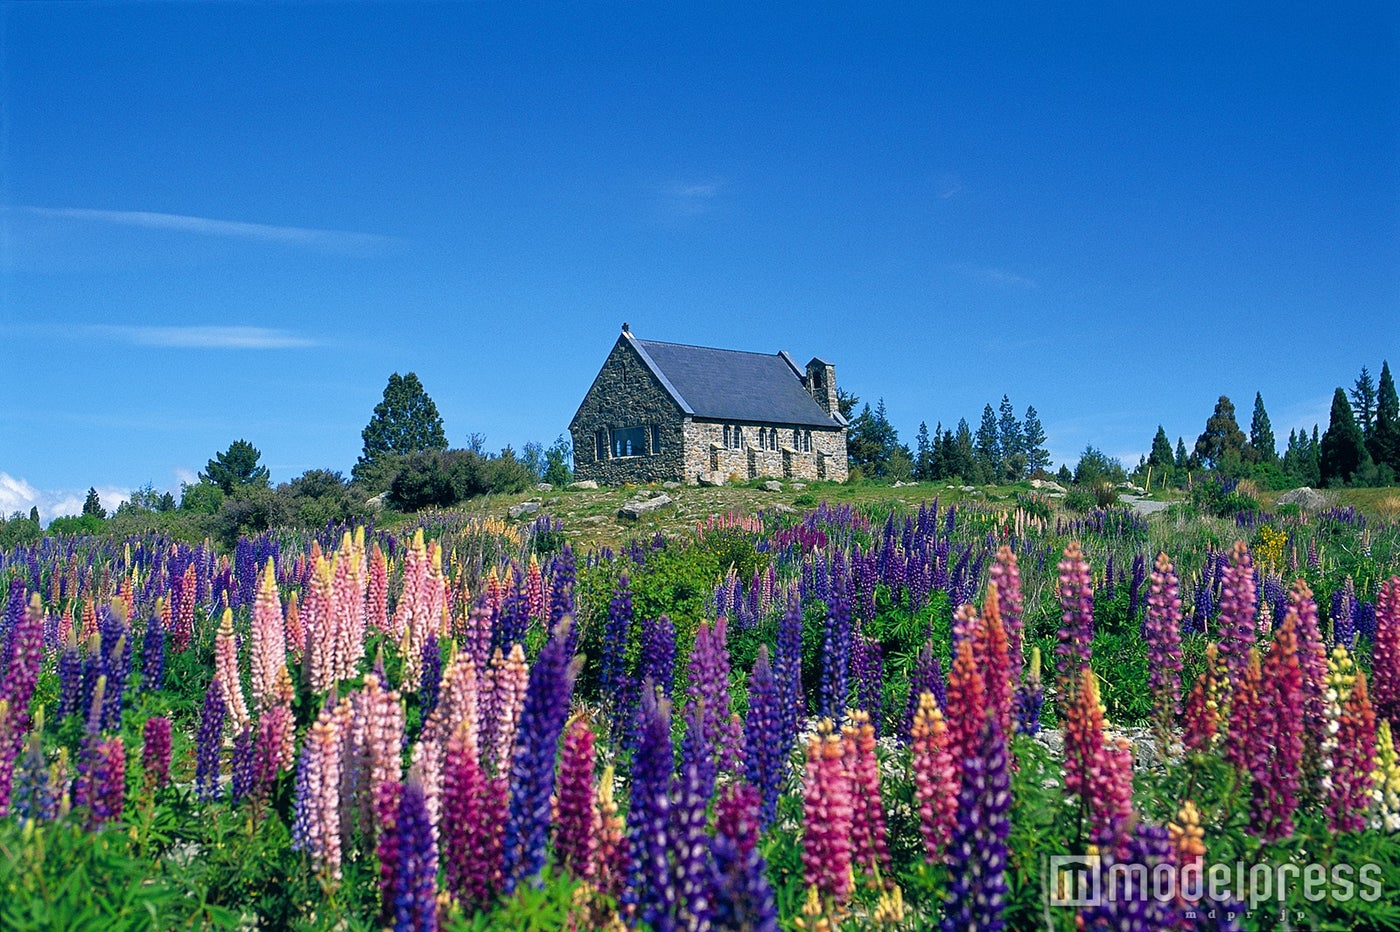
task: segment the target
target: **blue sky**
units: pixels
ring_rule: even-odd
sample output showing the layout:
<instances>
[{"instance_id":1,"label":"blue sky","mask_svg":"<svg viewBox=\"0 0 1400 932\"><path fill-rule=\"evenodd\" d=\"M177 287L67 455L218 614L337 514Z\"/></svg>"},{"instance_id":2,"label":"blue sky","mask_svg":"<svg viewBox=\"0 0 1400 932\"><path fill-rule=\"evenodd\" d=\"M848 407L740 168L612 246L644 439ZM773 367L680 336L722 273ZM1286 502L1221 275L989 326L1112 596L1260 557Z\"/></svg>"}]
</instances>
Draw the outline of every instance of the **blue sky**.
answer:
<instances>
[{"instance_id":1,"label":"blue sky","mask_svg":"<svg viewBox=\"0 0 1400 932\"><path fill-rule=\"evenodd\" d=\"M349 471L390 372L418 372L457 446L479 431L493 450L561 434L625 319L640 337L832 359L841 386L886 408L907 442L921 422L972 423L1003 395L1039 410L1055 460L1073 462L1087 441L1135 463L1159 424L1192 443L1221 393L1233 398L1246 428L1255 391L1261 391L1281 443L1291 427L1324 422L1333 388L1400 356L1400 14L1394 4L1217 6L966 5L549 3L7 4L0 8L0 378L0 511L39 504L46 517L76 507L90 484L110 503L135 485L175 489L236 438L253 441L278 482L317 466Z\"/></svg>"}]
</instances>

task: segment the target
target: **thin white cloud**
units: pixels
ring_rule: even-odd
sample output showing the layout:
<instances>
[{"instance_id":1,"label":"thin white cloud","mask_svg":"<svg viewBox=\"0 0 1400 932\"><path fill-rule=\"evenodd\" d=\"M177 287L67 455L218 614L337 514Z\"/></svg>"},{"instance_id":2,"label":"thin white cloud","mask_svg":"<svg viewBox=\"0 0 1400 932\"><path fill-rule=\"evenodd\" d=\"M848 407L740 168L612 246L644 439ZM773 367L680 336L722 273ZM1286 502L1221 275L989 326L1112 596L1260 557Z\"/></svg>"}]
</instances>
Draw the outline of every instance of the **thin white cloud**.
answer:
<instances>
[{"instance_id":1,"label":"thin white cloud","mask_svg":"<svg viewBox=\"0 0 1400 932\"><path fill-rule=\"evenodd\" d=\"M956 174L946 173L938 176L936 180L936 186L938 197L943 200L949 200L963 191L963 184Z\"/></svg>"},{"instance_id":2,"label":"thin white cloud","mask_svg":"<svg viewBox=\"0 0 1400 932\"><path fill-rule=\"evenodd\" d=\"M1038 288L1038 283L1033 279L1015 272L1004 269L993 267L965 265L955 265L955 270L976 280L999 287L1032 290Z\"/></svg>"},{"instance_id":3,"label":"thin white cloud","mask_svg":"<svg viewBox=\"0 0 1400 932\"><path fill-rule=\"evenodd\" d=\"M199 236L227 238L294 246L327 252L360 254L377 253L398 245L400 241L393 237L357 232L276 225L156 212L26 206L14 208L39 218L104 224L192 234Z\"/></svg>"},{"instance_id":4,"label":"thin white cloud","mask_svg":"<svg viewBox=\"0 0 1400 932\"><path fill-rule=\"evenodd\" d=\"M662 185L660 191L664 208L673 215L686 216L696 216L710 212L715 206L724 186L720 181L681 181Z\"/></svg>"},{"instance_id":5,"label":"thin white cloud","mask_svg":"<svg viewBox=\"0 0 1400 932\"><path fill-rule=\"evenodd\" d=\"M282 329L253 327L91 325L82 329L96 336L133 345L166 348L228 349L251 350L303 348L317 346L316 342Z\"/></svg>"},{"instance_id":6,"label":"thin white cloud","mask_svg":"<svg viewBox=\"0 0 1400 932\"><path fill-rule=\"evenodd\" d=\"M176 478L181 484L195 485L198 481L198 476L195 470L183 466L176 467L173 471Z\"/></svg>"},{"instance_id":7,"label":"thin white cloud","mask_svg":"<svg viewBox=\"0 0 1400 932\"><path fill-rule=\"evenodd\" d=\"M77 491L69 489L49 490L38 489L26 480L0 471L0 514L7 516L18 512L27 516L32 508L38 507L41 520L45 525L55 517L81 514L88 490ZM130 490L111 486L102 486L96 488L101 504L109 515L130 498Z\"/></svg>"}]
</instances>

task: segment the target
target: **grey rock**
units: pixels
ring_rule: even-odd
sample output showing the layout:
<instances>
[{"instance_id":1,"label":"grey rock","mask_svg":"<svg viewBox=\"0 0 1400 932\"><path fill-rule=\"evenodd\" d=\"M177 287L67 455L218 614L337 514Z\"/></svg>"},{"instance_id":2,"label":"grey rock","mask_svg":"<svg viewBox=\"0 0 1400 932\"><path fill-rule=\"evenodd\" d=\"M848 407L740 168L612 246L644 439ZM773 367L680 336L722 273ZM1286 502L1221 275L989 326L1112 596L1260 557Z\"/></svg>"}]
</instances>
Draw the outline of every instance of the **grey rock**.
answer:
<instances>
[{"instance_id":1,"label":"grey rock","mask_svg":"<svg viewBox=\"0 0 1400 932\"><path fill-rule=\"evenodd\" d=\"M534 490L541 492L551 492L554 488L552 484L545 482L540 482L534 486Z\"/></svg>"},{"instance_id":2,"label":"grey rock","mask_svg":"<svg viewBox=\"0 0 1400 932\"><path fill-rule=\"evenodd\" d=\"M594 490L599 488L598 482L591 480L582 480L571 482L568 486L569 489L580 490Z\"/></svg>"},{"instance_id":3,"label":"grey rock","mask_svg":"<svg viewBox=\"0 0 1400 932\"><path fill-rule=\"evenodd\" d=\"M387 500L390 493L386 491L367 500L366 507L372 511L380 511L387 507Z\"/></svg>"},{"instance_id":4,"label":"grey rock","mask_svg":"<svg viewBox=\"0 0 1400 932\"><path fill-rule=\"evenodd\" d=\"M798 491L803 490L807 487L807 484L802 482L791 482L791 488Z\"/></svg>"},{"instance_id":5,"label":"grey rock","mask_svg":"<svg viewBox=\"0 0 1400 932\"><path fill-rule=\"evenodd\" d=\"M682 487L682 483L673 480L669 480L662 483L662 487L665 489L672 490L678 489Z\"/></svg>"},{"instance_id":6,"label":"grey rock","mask_svg":"<svg viewBox=\"0 0 1400 932\"><path fill-rule=\"evenodd\" d=\"M1329 500L1325 494L1306 486L1288 491L1278 498L1278 504L1294 504L1305 510L1312 511L1318 511L1327 507Z\"/></svg>"},{"instance_id":7,"label":"grey rock","mask_svg":"<svg viewBox=\"0 0 1400 932\"><path fill-rule=\"evenodd\" d=\"M619 517L631 520L636 520L644 515L653 513L672 503L672 499L667 495L663 493L655 497L644 500L634 500L627 503L618 511Z\"/></svg>"},{"instance_id":8,"label":"grey rock","mask_svg":"<svg viewBox=\"0 0 1400 932\"><path fill-rule=\"evenodd\" d=\"M698 477L698 485L705 487L717 487L725 485L725 477L720 471L701 472Z\"/></svg>"},{"instance_id":9,"label":"grey rock","mask_svg":"<svg viewBox=\"0 0 1400 932\"><path fill-rule=\"evenodd\" d=\"M781 482L774 480L770 480L763 483L763 487L766 491L773 492L781 492L783 489Z\"/></svg>"},{"instance_id":10,"label":"grey rock","mask_svg":"<svg viewBox=\"0 0 1400 932\"><path fill-rule=\"evenodd\" d=\"M1043 489L1063 494L1067 491L1063 486L1051 480L1037 479L1030 479L1030 484L1032 488Z\"/></svg>"},{"instance_id":11,"label":"grey rock","mask_svg":"<svg viewBox=\"0 0 1400 932\"><path fill-rule=\"evenodd\" d=\"M508 513L510 518L514 519L518 519L524 516L536 514L540 508L540 502L528 501L510 507Z\"/></svg>"}]
</instances>

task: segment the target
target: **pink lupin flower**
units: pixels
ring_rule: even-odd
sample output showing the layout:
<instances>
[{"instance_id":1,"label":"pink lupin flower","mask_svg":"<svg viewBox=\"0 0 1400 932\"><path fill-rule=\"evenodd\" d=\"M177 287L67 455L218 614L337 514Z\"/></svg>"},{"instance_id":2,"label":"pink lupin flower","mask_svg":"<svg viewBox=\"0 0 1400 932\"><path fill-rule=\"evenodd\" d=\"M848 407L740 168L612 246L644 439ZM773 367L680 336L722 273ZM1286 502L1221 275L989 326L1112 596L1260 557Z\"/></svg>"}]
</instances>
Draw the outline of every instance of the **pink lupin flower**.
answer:
<instances>
[{"instance_id":1,"label":"pink lupin flower","mask_svg":"<svg viewBox=\"0 0 1400 932\"><path fill-rule=\"evenodd\" d=\"M459 651L452 660L443 678L440 697L432 717L440 722L443 735L453 734L459 724L466 723L473 735L478 734L480 718L479 711L479 698L480 686L476 664L466 651Z\"/></svg>"},{"instance_id":2,"label":"pink lupin flower","mask_svg":"<svg viewBox=\"0 0 1400 932\"><path fill-rule=\"evenodd\" d=\"M142 763L147 787L152 790L164 787L168 781L171 757L171 722L168 717L154 716L146 720L143 731L143 746Z\"/></svg>"},{"instance_id":3,"label":"pink lupin flower","mask_svg":"<svg viewBox=\"0 0 1400 932\"><path fill-rule=\"evenodd\" d=\"M1024 603L1016 554L1009 546L1003 545L997 550L996 559L989 571L990 580L995 591L1008 645L1009 670L1011 679L1010 688L1013 694L1019 685L1023 664L1022 640Z\"/></svg>"},{"instance_id":4,"label":"pink lupin flower","mask_svg":"<svg viewBox=\"0 0 1400 932\"><path fill-rule=\"evenodd\" d=\"M494 653L488 675L491 681L492 711L491 733L494 741L493 747L483 750L496 768L499 776L508 770L513 754L516 729L524 704L529 675L522 645L517 641L512 647L509 655L503 659L499 649Z\"/></svg>"},{"instance_id":5,"label":"pink lupin flower","mask_svg":"<svg viewBox=\"0 0 1400 932\"><path fill-rule=\"evenodd\" d=\"M982 671L974 657L975 634L960 641L949 672L947 691L947 704L948 744L955 767L976 748L987 713L986 686Z\"/></svg>"},{"instance_id":6,"label":"pink lupin flower","mask_svg":"<svg viewBox=\"0 0 1400 932\"><path fill-rule=\"evenodd\" d=\"M215 643L215 674L221 686L226 709L232 720L234 733L239 732L250 725L251 721L243 693L239 671L236 642L233 628L232 611L226 607L223 612Z\"/></svg>"},{"instance_id":7,"label":"pink lupin flower","mask_svg":"<svg viewBox=\"0 0 1400 932\"><path fill-rule=\"evenodd\" d=\"M1237 541L1232 548L1229 565L1224 570L1220 603L1220 655L1225 664L1228 677L1233 685L1242 676L1249 662L1249 654L1256 638L1256 591L1252 558L1248 548L1243 541Z\"/></svg>"},{"instance_id":8,"label":"pink lupin flower","mask_svg":"<svg viewBox=\"0 0 1400 932\"><path fill-rule=\"evenodd\" d=\"M495 566L491 566L485 581L485 592L486 606L492 616L500 612L503 604L505 589Z\"/></svg>"},{"instance_id":9,"label":"pink lupin flower","mask_svg":"<svg viewBox=\"0 0 1400 932\"><path fill-rule=\"evenodd\" d=\"M368 567L369 575L366 599L366 611L368 624L373 630L383 633L392 632L388 612L388 572L387 561L377 540L370 554Z\"/></svg>"},{"instance_id":10,"label":"pink lupin flower","mask_svg":"<svg viewBox=\"0 0 1400 932\"><path fill-rule=\"evenodd\" d=\"M313 554L311 577L301 615L306 635L306 649L305 653L307 681L313 693L319 694L329 692L335 684L334 649L335 638L332 599L334 587L330 562Z\"/></svg>"},{"instance_id":11,"label":"pink lupin flower","mask_svg":"<svg viewBox=\"0 0 1400 932\"><path fill-rule=\"evenodd\" d=\"M850 782L843 767L843 747L840 737L835 734L830 719L822 719L806 750L806 767L803 787L804 813L803 863L805 883L839 902L844 902L851 893L851 878L853 809Z\"/></svg>"},{"instance_id":12,"label":"pink lupin flower","mask_svg":"<svg viewBox=\"0 0 1400 932\"><path fill-rule=\"evenodd\" d=\"M1081 671L1089 666L1092 654L1092 643L1094 635L1093 595L1091 574L1079 543L1073 540L1065 549L1059 568L1058 595L1063 610L1062 621L1057 633L1056 660L1058 701L1066 708L1073 702L1073 691L1081 681Z\"/></svg>"},{"instance_id":13,"label":"pink lupin flower","mask_svg":"<svg viewBox=\"0 0 1400 932\"><path fill-rule=\"evenodd\" d=\"M878 760L875 753L876 739L868 711L858 710L852 713L850 723L843 727L844 767L851 782L853 814L852 819L852 836L854 844L854 862L868 872L872 879L879 878L887 880L892 877L887 828L882 801Z\"/></svg>"},{"instance_id":14,"label":"pink lupin flower","mask_svg":"<svg viewBox=\"0 0 1400 932\"><path fill-rule=\"evenodd\" d=\"M286 642L283 614L273 561L269 556L261 578L252 616L250 658L250 683L254 705L260 708L270 699L280 672L286 666Z\"/></svg>"},{"instance_id":15,"label":"pink lupin flower","mask_svg":"<svg viewBox=\"0 0 1400 932\"><path fill-rule=\"evenodd\" d=\"M307 733L299 764L295 822L293 830L294 847L307 851L318 870L330 878L340 879L342 858L340 805L342 766L343 729L347 728L353 716L349 700L344 698L337 706L326 705Z\"/></svg>"},{"instance_id":16,"label":"pink lupin flower","mask_svg":"<svg viewBox=\"0 0 1400 932\"><path fill-rule=\"evenodd\" d=\"M301 660L306 648L306 636L305 629L301 622L298 595L295 591L290 593L285 606L284 621L284 638L290 654L297 663Z\"/></svg>"},{"instance_id":17,"label":"pink lupin flower","mask_svg":"<svg viewBox=\"0 0 1400 932\"><path fill-rule=\"evenodd\" d=\"M982 671L989 711L997 716L1004 736L1012 734L1013 681L1007 632L1001 614L997 587L993 586L988 588L975 634L973 647L974 657Z\"/></svg>"},{"instance_id":18,"label":"pink lupin flower","mask_svg":"<svg viewBox=\"0 0 1400 932\"><path fill-rule=\"evenodd\" d=\"M193 619L197 580L195 565L191 562L185 570L179 590L177 603L172 608L172 622L169 629L170 633L171 645L176 652L183 652L190 644L193 633Z\"/></svg>"},{"instance_id":19,"label":"pink lupin flower","mask_svg":"<svg viewBox=\"0 0 1400 932\"><path fill-rule=\"evenodd\" d=\"M1251 649L1245 667L1237 676L1230 694L1228 729L1225 740L1224 758L1239 770L1247 774L1251 769L1251 759L1255 754L1259 737L1257 727L1260 713L1262 673L1260 660L1257 650Z\"/></svg>"},{"instance_id":20,"label":"pink lupin flower","mask_svg":"<svg viewBox=\"0 0 1400 932\"><path fill-rule=\"evenodd\" d=\"M565 729L556 793L554 849L561 866L575 878L587 881L594 877L597 843L598 816L594 802L595 736L586 718L577 715Z\"/></svg>"},{"instance_id":21,"label":"pink lupin flower","mask_svg":"<svg viewBox=\"0 0 1400 932\"><path fill-rule=\"evenodd\" d=\"M333 677L337 680L352 678L355 674L358 663L364 656L364 601L358 566L360 559L348 532L332 561L332 662Z\"/></svg>"},{"instance_id":22,"label":"pink lupin flower","mask_svg":"<svg viewBox=\"0 0 1400 932\"><path fill-rule=\"evenodd\" d=\"M524 593L527 607L528 617L532 619L543 619L545 612L545 605L544 590L541 569L535 554L531 553L525 577Z\"/></svg>"},{"instance_id":23,"label":"pink lupin flower","mask_svg":"<svg viewBox=\"0 0 1400 932\"><path fill-rule=\"evenodd\" d=\"M619 899L626 882L630 859L624 819L616 802L614 784L614 768L609 764L603 771L597 784L595 802L595 812L598 817L594 875L596 888L606 895Z\"/></svg>"},{"instance_id":24,"label":"pink lupin flower","mask_svg":"<svg viewBox=\"0 0 1400 932\"><path fill-rule=\"evenodd\" d=\"M383 825L398 801L396 796L383 790L388 785L400 786L402 775L401 755L404 744L405 726L404 712L398 691L384 689L378 672L369 672L365 677L363 686L355 694L355 735L360 748L361 760L366 768L368 799L373 805L379 824Z\"/></svg>"},{"instance_id":25,"label":"pink lupin flower","mask_svg":"<svg viewBox=\"0 0 1400 932\"><path fill-rule=\"evenodd\" d=\"M941 859L957 822L959 780L958 771L948 745L948 728L932 692L925 692L920 695L911 731L912 741L911 766L927 862L934 863Z\"/></svg>"}]
</instances>

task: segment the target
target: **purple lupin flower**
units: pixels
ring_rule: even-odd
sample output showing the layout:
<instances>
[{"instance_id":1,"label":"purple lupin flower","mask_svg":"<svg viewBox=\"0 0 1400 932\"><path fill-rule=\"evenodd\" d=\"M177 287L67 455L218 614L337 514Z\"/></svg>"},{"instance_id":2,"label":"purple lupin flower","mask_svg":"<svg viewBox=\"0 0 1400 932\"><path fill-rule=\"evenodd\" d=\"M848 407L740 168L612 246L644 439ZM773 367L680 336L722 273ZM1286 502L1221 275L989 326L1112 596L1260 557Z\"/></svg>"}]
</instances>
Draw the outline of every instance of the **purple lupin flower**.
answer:
<instances>
[{"instance_id":1,"label":"purple lupin flower","mask_svg":"<svg viewBox=\"0 0 1400 932\"><path fill-rule=\"evenodd\" d=\"M712 886L714 897L712 928L717 932L777 932L778 926L773 890L767 879L767 866L755 845L760 834L758 790L746 783L732 784L720 797L716 807L716 825L712 848L714 871Z\"/></svg>"},{"instance_id":2,"label":"purple lupin flower","mask_svg":"<svg viewBox=\"0 0 1400 932\"><path fill-rule=\"evenodd\" d=\"M62 648L57 666L60 688L59 703L57 717L61 720L78 711L80 707L84 674L84 662L70 631L68 643Z\"/></svg>"},{"instance_id":3,"label":"purple lupin flower","mask_svg":"<svg viewBox=\"0 0 1400 932\"><path fill-rule=\"evenodd\" d=\"M1014 708L1017 733L1033 736L1040 731L1040 716L1043 708L1045 696L1041 678L1041 656L1039 647L1033 647L1031 657L1014 698Z\"/></svg>"},{"instance_id":4,"label":"purple lupin flower","mask_svg":"<svg viewBox=\"0 0 1400 932\"><path fill-rule=\"evenodd\" d=\"M1089 568L1078 542L1073 540L1064 550L1064 556L1059 565L1059 598L1063 611L1062 622L1057 634L1056 654L1058 695L1067 707L1084 668L1089 667L1094 634L1093 595Z\"/></svg>"},{"instance_id":5,"label":"purple lupin flower","mask_svg":"<svg viewBox=\"0 0 1400 932\"><path fill-rule=\"evenodd\" d=\"M779 622L773 664L773 674L779 699L780 731L784 746L790 748L800 732L806 709L806 703L802 680L802 633L803 621L801 601L795 596L789 599L786 611Z\"/></svg>"},{"instance_id":6,"label":"purple lupin flower","mask_svg":"<svg viewBox=\"0 0 1400 932\"><path fill-rule=\"evenodd\" d=\"M419 695L422 721L426 721L438 704L443 668L440 646L435 632L429 632L423 642Z\"/></svg>"},{"instance_id":7,"label":"purple lupin flower","mask_svg":"<svg viewBox=\"0 0 1400 932\"><path fill-rule=\"evenodd\" d=\"M958 823L948 849L949 879L947 908L941 926L942 932L960 932L971 929L998 932L1006 926L1002 918L1007 890L1005 874L1008 860L1006 841L1010 827L1009 813L1011 798L1007 746L996 715L988 714L983 722L976 752L963 759L958 804Z\"/></svg>"},{"instance_id":8,"label":"purple lupin flower","mask_svg":"<svg viewBox=\"0 0 1400 932\"><path fill-rule=\"evenodd\" d=\"M1356 614L1358 603L1352 578L1348 575L1345 579L1342 587L1332 594L1331 607L1332 637L1333 646L1345 646L1349 651L1353 649L1357 629Z\"/></svg>"},{"instance_id":9,"label":"purple lupin flower","mask_svg":"<svg viewBox=\"0 0 1400 932\"><path fill-rule=\"evenodd\" d=\"M197 734L197 745L195 787L197 799L213 800L219 797L220 754L225 708L221 686L217 678L212 679L206 693L200 724Z\"/></svg>"},{"instance_id":10,"label":"purple lupin flower","mask_svg":"<svg viewBox=\"0 0 1400 932\"><path fill-rule=\"evenodd\" d=\"M544 868L559 739L568 715L571 694L581 660L570 660L567 652L573 620L565 618L556 628L530 671L525 699L517 729L515 751L510 771L511 799L505 826L503 854L504 889L509 894L520 881L535 877Z\"/></svg>"},{"instance_id":11,"label":"purple lupin flower","mask_svg":"<svg viewBox=\"0 0 1400 932\"><path fill-rule=\"evenodd\" d=\"M39 596L35 592L27 606L21 604L18 617L8 624L5 652L4 680L0 687L0 697L8 700L12 732L18 736L29 727L29 707L43 661L43 632L44 618ZM11 603L17 591L22 604L24 588L22 584L18 587L11 585Z\"/></svg>"},{"instance_id":12,"label":"purple lupin flower","mask_svg":"<svg viewBox=\"0 0 1400 932\"><path fill-rule=\"evenodd\" d=\"M868 712L877 737L882 733L884 664L882 647L878 640L864 636L863 632L857 631L854 638L851 666L855 681L856 707Z\"/></svg>"},{"instance_id":13,"label":"purple lupin flower","mask_svg":"<svg viewBox=\"0 0 1400 932\"><path fill-rule=\"evenodd\" d=\"M1159 748L1165 753L1171 741L1175 719L1180 713L1182 657L1179 627L1181 616L1178 579L1173 564L1162 552L1158 557L1151 578L1151 587L1143 631L1148 651L1149 689L1153 697L1155 729Z\"/></svg>"},{"instance_id":14,"label":"purple lupin flower","mask_svg":"<svg viewBox=\"0 0 1400 932\"><path fill-rule=\"evenodd\" d=\"M436 881L437 869L437 847L422 785L416 778L410 778L400 794L394 819L381 835L379 845L382 873L388 879L382 888L384 910L395 932L432 932L437 929Z\"/></svg>"},{"instance_id":15,"label":"purple lupin flower","mask_svg":"<svg viewBox=\"0 0 1400 932\"><path fill-rule=\"evenodd\" d=\"M633 620L633 604L628 575L624 572L620 577L613 597L609 604L608 618L604 628L600 664L600 690L604 696L612 696L618 688L625 672L625 657Z\"/></svg>"},{"instance_id":16,"label":"purple lupin flower","mask_svg":"<svg viewBox=\"0 0 1400 932\"><path fill-rule=\"evenodd\" d=\"M158 690L162 687L165 664L165 648L166 634L164 625L158 613L153 613L147 622L142 645L142 657L141 690Z\"/></svg>"},{"instance_id":17,"label":"purple lupin flower","mask_svg":"<svg viewBox=\"0 0 1400 932\"><path fill-rule=\"evenodd\" d=\"M25 751L14 767L11 803L11 811L23 821L49 821L57 815L58 802L50 772L43 755L40 734L42 729L36 725L35 731L31 732ZM35 721L41 725L42 717L38 714Z\"/></svg>"},{"instance_id":18,"label":"purple lupin flower","mask_svg":"<svg viewBox=\"0 0 1400 932\"><path fill-rule=\"evenodd\" d=\"M230 760L231 770L230 801L235 804L241 801L252 791L254 783L254 759L255 755L254 734L252 727L248 725L235 736Z\"/></svg>"},{"instance_id":19,"label":"purple lupin flower","mask_svg":"<svg viewBox=\"0 0 1400 932\"><path fill-rule=\"evenodd\" d=\"M1154 885L1161 872L1170 868L1174 861L1170 837L1167 828L1140 822L1126 845L1125 857L1119 860L1110 852L1100 860L1100 902L1081 913L1084 929L1130 932L1154 932L1158 930L1178 928L1181 918L1174 902L1154 892Z\"/></svg>"},{"instance_id":20,"label":"purple lupin flower","mask_svg":"<svg viewBox=\"0 0 1400 932\"><path fill-rule=\"evenodd\" d=\"M154 716L146 720L143 731L143 743L142 764L148 786L152 789L162 788L168 783L171 758L171 722L168 717Z\"/></svg>"},{"instance_id":21,"label":"purple lupin flower","mask_svg":"<svg viewBox=\"0 0 1400 932\"><path fill-rule=\"evenodd\" d=\"M759 646L749 685L749 703L745 726L745 775L749 783L761 797L758 818L763 828L774 820L787 759L791 750L791 741L784 732L782 701L768 661L767 644Z\"/></svg>"},{"instance_id":22,"label":"purple lupin flower","mask_svg":"<svg viewBox=\"0 0 1400 932\"><path fill-rule=\"evenodd\" d=\"M675 628L669 617L663 615L655 620L645 620L642 625L642 643L639 669L637 679L642 680L651 679L663 692L668 699L672 694L675 671Z\"/></svg>"},{"instance_id":23,"label":"purple lupin flower","mask_svg":"<svg viewBox=\"0 0 1400 932\"><path fill-rule=\"evenodd\" d=\"M1255 618L1257 605L1252 558L1246 544L1237 540L1231 551L1229 564L1223 571L1220 602L1220 643L1219 652L1226 665L1227 676L1233 685L1242 679L1255 641L1257 629Z\"/></svg>"},{"instance_id":24,"label":"purple lupin flower","mask_svg":"<svg viewBox=\"0 0 1400 932\"><path fill-rule=\"evenodd\" d=\"M14 576L9 583L5 611L0 617L0 642L6 642L6 648L3 656L0 660L0 670L6 669L10 658L9 644L6 640L22 619L26 610L26 588L24 579L20 576Z\"/></svg>"},{"instance_id":25,"label":"purple lupin flower","mask_svg":"<svg viewBox=\"0 0 1400 932\"><path fill-rule=\"evenodd\" d=\"M727 619L719 618L712 627L702 619L689 660L687 693L688 699L686 718L692 729L698 726L695 736L700 748L710 748L712 757L720 768L733 769L739 756L739 736L731 726L729 686L730 663L727 645Z\"/></svg>"},{"instance_id":26,"label":"purple lupin flower","mask_svg":"<svg viewBox=\"0 0 1400 932\"><path fill-rule=\"evenodd\" d=\"M571 547L566 543L553 559L552 566L549 614L549 631L554 632L565 618L573 619L575 613L574 588L576 580L575 560ZM577 627L571 623L565 630L566 657L573 657L577 643Z\"/></svg>"},{"instance_id":27,"label":"purple lupin flower","mask_svg":"<svg viewBox=\"0 0 1400 932\"><path fill-rule=\"evenodd\" d=\"M851 606L846 594L844 575L834 575L833 591L823 638L821 680L818 708L818 717L831 719L837 725L843 720L849 693L849 668L851 644Z\"/></svg>"},{"instance_id":28,"label":"purple lupin flower","mask_svg":"<svg viewBox=\"0 0 1400 932\"><path fill-rule=\"evenodd\" d=\"M126 683L131 667L131 645L130 632L119 613L105 608L101 624L99 661L102 673L108 679L102 712L102 730L114 731L120 728L123 697Z\"/></svg>"},{"instance_id":29,"label":"purple lupin flower","mask_svg":"<svg viewBox=\"0 0 1400 932\"><path fill-rule=\"evenodd\" d=\"M693 761L682 765L681 771L673 781L668 847L671 856L672 888L675 892L675 928L702 929L709 927L713 898L712 886L713 870L710 858L710 838L706 830L708 805L713 791L713 780L707 781L700 761Z\"/></svg>"},{"instance_id":30,"label":"purple lupin flower","mask_svg":"<svg viewBox=\"0 0 1400 932\"><path fill-rule=\"evenodd\" d=\"M906 742L910 739L920 696L923 692L931 692L941 709L947 708L946 687L938 658L934 655L932 641L928 640L920 650L909 675L909 691L900 738Z\"/></svg>"},{"instance_id":31,"label":"purple lupin flower","mask_svg":"<svg viewBox=\"0 0 1400 932\"><path fill-rule=\"evenodd\" d=\"M643 683L638 726L638 743L631 762L631 803L626 820L632 869L624 899L636 904L639 918L655 929L670 929L675 893L671 885L668 854L670 813L669 786L674 765L670 731L670 702L657 696L657 688L649 679Z\"/></svg>"}]
</instances>

